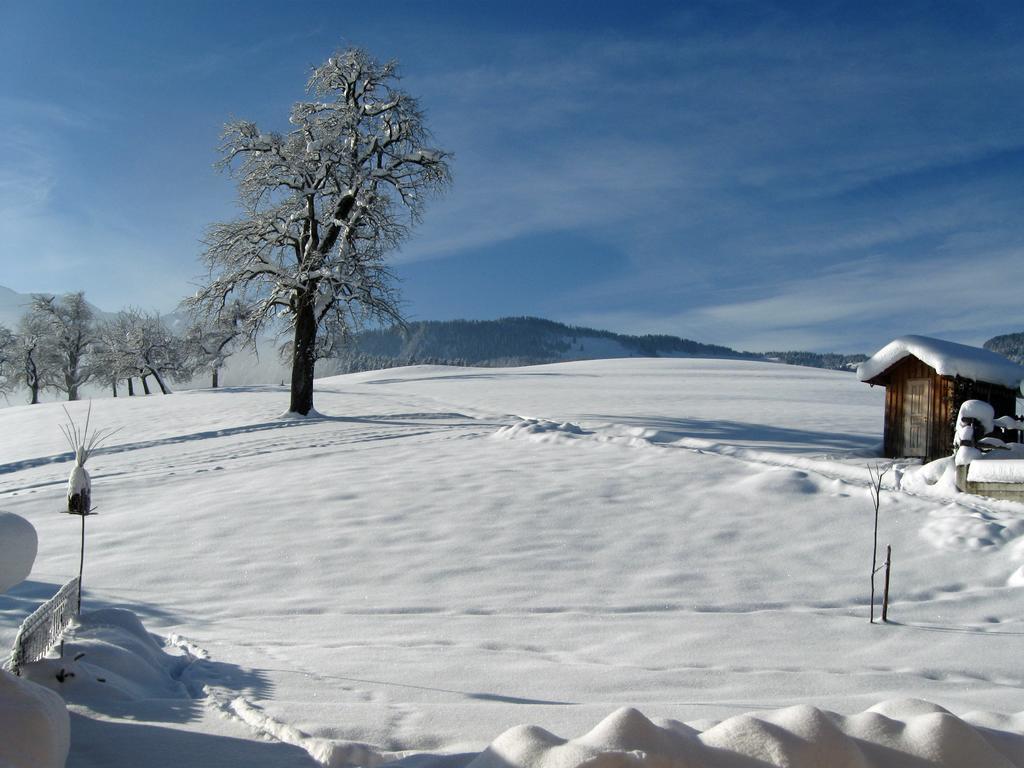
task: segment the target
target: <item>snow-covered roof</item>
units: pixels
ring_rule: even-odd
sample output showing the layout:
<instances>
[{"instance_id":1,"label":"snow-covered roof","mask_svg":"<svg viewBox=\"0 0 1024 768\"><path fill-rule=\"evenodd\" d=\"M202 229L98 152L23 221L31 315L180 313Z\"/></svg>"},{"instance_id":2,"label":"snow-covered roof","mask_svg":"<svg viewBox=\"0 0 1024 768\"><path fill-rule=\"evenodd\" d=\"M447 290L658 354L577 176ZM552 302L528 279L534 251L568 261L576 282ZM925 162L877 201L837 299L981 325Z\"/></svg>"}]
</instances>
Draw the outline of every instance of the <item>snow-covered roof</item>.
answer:
<instances>
[{"instance_id":1,"label":"snow-covered roof","mask_svg":"<svg viewBox=\"0 0 1024 768\"><path fill-rule=\"evenodd\" d=\"M908 335L897 338L858 366L857 375L860 381L870 381L881 374L906 357L912 355L936 370L939 375L954 376L1001 385L1010 388L1017 388L1024 379L1024 368L1000 355L985 349L918 335Z\"/></svg>"}]
</instances>

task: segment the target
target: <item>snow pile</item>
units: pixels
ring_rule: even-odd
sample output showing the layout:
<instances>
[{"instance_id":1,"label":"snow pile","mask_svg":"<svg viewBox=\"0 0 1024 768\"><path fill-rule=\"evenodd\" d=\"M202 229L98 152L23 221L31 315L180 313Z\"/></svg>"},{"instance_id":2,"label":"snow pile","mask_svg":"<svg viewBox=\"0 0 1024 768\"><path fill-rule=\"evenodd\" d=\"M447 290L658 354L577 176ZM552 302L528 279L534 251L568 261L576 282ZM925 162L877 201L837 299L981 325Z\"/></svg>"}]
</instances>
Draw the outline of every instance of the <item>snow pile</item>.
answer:
<instances>
[{"instance_id":1,"label":"snow pile","mask_svg":"<svg viewBox=\"0 0 1024 768\"><path fill-rule=\"evenodd\" d=\"M967 477L969 481L981 483L1024 483L1024 459L1007 459L999 460L999 457L983 457L970 463Z\"/></svg>"},{"instance_id":2,"label":"snow pile","mask_svg":"<svg viewBox=\"0 0 1024 768\"><path fill-rule=\"evenodd\" d=\"M887 701L856 715L844 716L809 706L796 706L765 713L739 715L702 730L671 720L653 722L633 708L618 709L585 735L568 741L535 726L519 726L506 732L469 763L469 768L575 768L583 765L604 768L674 767L733 768L760 766L785 766L792 768L889 768L893 766L941 766L945 768L1010 768L1024 765L1024 714L1006 717L981 714L958 718L940 706L912 699Z\"/></svg>"},{"instance_id":3,"label":"snow pile","mask_svg":"<svg viewBox=\"0 0 1024 768\"><path fill-rule=\"evenodd\" d=\"M25 666L24 674L26 678L60 693L67 702L87 705L102 711L107 703L114 701L138 701L148 699L189 699L189 692L181 680L182 673L192 661L191 655L169 655L147 631L134 613L126 609L108 608L81 614L78 623L65 634L64 657L45 659Z\"/></svg>"},{"instance_id":4,"label":"snow pile","mask_svg":"<svg viewBox=\"0 0 1024 768\"><path fill-rule=\"evenodd\" d=\"M997 384L1010 388L1017 388L1024 379L1024 367L1010 361L1001 355L984 349L918 335L907 335L895 339L870 358L859 365L857 371L858 380L865 382L870 381L906 357L913 356L935 369L939 375L959 377Z\"/></svg>"},{"instance_id":5,"label":"snow pile","mask_svg":"<svg viewBox=\"0 0 1024 768\"><path fill-rule=\"evenodd\" d=\"M922 495L938 495L950 497L959 493L956 483L956 465L953 457L944 457L923 465L906 467L900 469L898 486L901 490Z\"/></svg>"},{"instance_id":6,"label":"snow pile","mask_svg":"<svg viewBox=\"0 0 1024 768\"><path fill-rule=\"evenodd\" d=\"M24 518L11 513L0 512L0 593L5 592L25 580L30 574L37 554L38 540L35 528Z\"/></svg>"},{"instance_id":7,"label":"snow pile","mask_svg":"<svg viewBox=\"0 0 1024 768\"><path fill-rule=\"evenodd\" d=\"M4 768L63 768L68 754L70 742L70 720L62 697L42 687L0 670L0 765Z\"/></svg>"},{"instance_id":8,"label":"snow pile","mask_svg":"<svg viewBox=\"0 0 1024 768\"><path fill-rule=\"evenodd\" d=\"M576 424L569 422L557 422L544 419L526 418L521 418L515 423L497 430L495 437L510 439L524 438L530 441L545 443L561 442L585 435L589 433Z\"/></svg>"}]
</instances>

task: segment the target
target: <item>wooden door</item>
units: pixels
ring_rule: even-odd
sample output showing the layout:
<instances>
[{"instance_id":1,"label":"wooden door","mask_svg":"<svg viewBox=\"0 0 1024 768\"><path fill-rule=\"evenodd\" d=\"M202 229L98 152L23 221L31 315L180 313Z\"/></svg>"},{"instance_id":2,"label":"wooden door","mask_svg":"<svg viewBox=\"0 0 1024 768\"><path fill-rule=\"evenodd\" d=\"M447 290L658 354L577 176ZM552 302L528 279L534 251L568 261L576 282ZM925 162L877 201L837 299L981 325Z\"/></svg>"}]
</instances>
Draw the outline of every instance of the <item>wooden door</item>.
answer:
<instances>
[{"instance_id":1,"label":"wooden door","mask_svg":"<svg viewBox=\"0 0 1024 768\"><path fill-rule=\"evenodd\" d=\"M930 381L926 379L909 379L906 384L903 407L903 446L902 455L908 457L926 457L928 448L928 434L930 403Z\"/></svg>"}]
</instances>

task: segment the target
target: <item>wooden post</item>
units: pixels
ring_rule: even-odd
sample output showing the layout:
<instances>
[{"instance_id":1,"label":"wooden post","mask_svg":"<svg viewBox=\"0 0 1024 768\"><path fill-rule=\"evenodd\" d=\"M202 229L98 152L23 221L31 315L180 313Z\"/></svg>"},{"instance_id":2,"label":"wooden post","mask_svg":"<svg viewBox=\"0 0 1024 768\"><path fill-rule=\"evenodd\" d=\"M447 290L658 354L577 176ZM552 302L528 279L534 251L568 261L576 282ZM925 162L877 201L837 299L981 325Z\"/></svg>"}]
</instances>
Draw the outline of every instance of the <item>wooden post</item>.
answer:
<instances>
[{"instance_id":1,"label":"wooden post","mask_svg":"<svg viewBox=\"0 0 1024 768\"><path fill-rule=\"evenodd\" d=\"M82 510L81 517L81 537L80 560L80 567L77 600L77 613L81 614L82 573L83 575L84 559L85 516L88 510Z\"/></svg>"},{"instance_id":2,"label":"wooden post","mask_svg":"<svg viewBox=\"0 0 1024 768\"><path fill-rule=\"evenodd\" d=\"M887 623L887 612L889 597L890 574L891 564L891 546L887 545L887 552L885 568L885 575L883 599L882 614L882 621Z\"/></svg>"}]
</instances>

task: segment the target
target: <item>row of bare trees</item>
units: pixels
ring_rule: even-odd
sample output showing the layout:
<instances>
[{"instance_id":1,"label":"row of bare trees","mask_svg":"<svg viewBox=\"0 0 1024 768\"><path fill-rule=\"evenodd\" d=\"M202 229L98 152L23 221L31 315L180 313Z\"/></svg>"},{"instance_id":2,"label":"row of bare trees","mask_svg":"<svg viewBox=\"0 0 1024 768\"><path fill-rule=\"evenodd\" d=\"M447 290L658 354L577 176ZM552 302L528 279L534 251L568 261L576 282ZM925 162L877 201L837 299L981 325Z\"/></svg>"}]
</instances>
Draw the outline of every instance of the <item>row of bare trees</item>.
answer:
<instances>
[{"instance_id":1,"label":"row of bare trees","mask_svg":"<svg viewBox=\"0 0 1024 768\"><path fill-rule=\"evenodd\" d=\"M82 292L57 297L41 295L34 297L28 310L13 330L0 325L0 394L6 395L18 387L27 390L29 403L37 403L44 389L59 392L69 400L79 400L81 388L89 382L108 386L116 398L120 383L126 383L129 396L136 394L135 379L149 395L151 378L161 393L169 393L171 381L187 381L203 373L211 374L213 387L218 385L219 372L226 360L241 344L247 309L237 302L229 306L213 320L192 323L181 335L173 332L157 313L128 308L107 319L98 319Z\"/></svg>"}]
</instances>

